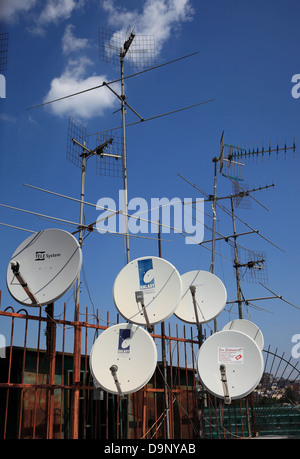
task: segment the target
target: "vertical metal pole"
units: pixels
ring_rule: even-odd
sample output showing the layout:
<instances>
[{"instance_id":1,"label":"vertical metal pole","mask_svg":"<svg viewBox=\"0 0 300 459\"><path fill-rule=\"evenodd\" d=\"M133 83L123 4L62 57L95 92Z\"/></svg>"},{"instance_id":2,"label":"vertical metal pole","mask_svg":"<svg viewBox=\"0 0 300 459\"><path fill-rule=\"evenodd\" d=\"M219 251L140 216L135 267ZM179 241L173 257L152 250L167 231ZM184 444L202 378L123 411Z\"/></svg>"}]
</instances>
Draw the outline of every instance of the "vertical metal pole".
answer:
<instances>
[{"instance_id":1,"label":"vertical metal pole","mask_svg":"<svg viewBox=\"0 0 300 459\"><path fill-rule=\"evenodd\" d=\"M121 52L120 60L121 70L121 80L122 96L121 94L122 100L121 108L122 120L122 127L123 149L123 169L124 191L124 195L125 217L126 239L126 261L128 264L130 260L129 249L129 245L128 222L128 204L127 181L127 158L126 145L125 122L125 116L126 112L125 103L124 78L124 69L122 51Z\"/></svg>"},{"instance_id":2,"label":"vertical metal pole","mask_svg":"<svg viewBox=\"0 0 300 459\"><path fill-rule=\"evenodd\" d=\"M215 269L215 245L216 225L216 215L217 195L217 165L218 159L216 156L214 159L213 157L214 167L214 184L213 205L212 207L213 211L213 221L212 242L212 255L211 268L211 272L214 273ZM214 331L217 332L217 320L215 317L214 322Z\"/></svg>"},{"instance_id":3,"label":"vertical metal pole","mask_svg":"<svg viewBox=\"0 0 300 459\"><path fill-rule=\"evenodd\" d=\"M81 249L83 240L82 235L82 228L83 220L84 204L85 184L86 162L86 155L85 151L83 151L82 156L82 161L81 184L80 204L79 231L79 245ZM79 319L79 307L80 285L80 272L77 277L76 288L75 311L74 321L78 321Z\"/></svg>"},{"instance_id":4,"label":"vertical metal pole","mask_svg":"<svg viewBox=\"0 0 300 459\"><path fill-rule=\"evenodd\" d=\"M243 319L242 301L242 297L240 285L239 263L237 247L236 236L236 226L234 210L233 202L233 198L231 195L231 206L232 218L234 237L234 249L235 253L234 266L236 271L236 275L237 293L238 305L239 319Z\"/></svg>"},{"instance_id":5,"label":"vertical metal pole","mask_svg":"<svg viewBox=\"0 0 300 459\"><path fill-rule=\"evenodd\" d=\"M75 308L74 321L74 338L73 371L73 398L72 421L72 439L78 439L79 429L79 395L80 373L81 338L81 327L77 324L79 320L79 308L80 286L80 272L77 277L76 288ZM81 188L80 200L79 237L79 245L81 249L83 240L82 235L83 214L84 208L85 179L86 167L86 154L83 149L82 156Z\"/></svg>"},{"instance_id":6,"label":"vertical metal pole","mask_svg":"<svg viewBox=\"0 0 300 459\"><path fill-rule=\"evenodd\" d=\"M161 324L162 347L162 356L163 366L164 382L165 380L164 387L165 402L166 418L166 433L167 439L170 439L170 429L169 406L168 392L167 385L167 370L166 353L165 330L165 324L163 321ZM160 221L158 221L158 238L159 254L160 259L162 255L161 250L161 228Z\"/></svg>"},{"instance_id":7,"label":"vertical metal pole","mask_svg":"<svg viewBox=\"0 0 300 459\"><path fill-rule=\"evenodd\" d=\"M49 377L48 382L49 388L47 396L47 439L53 439L54 410L54 389L50 387L55 384L55 368L56 346L56 325L53 321L54 313L54 303L51 303L46 306L47 315L51 322L47 322L46 334L47 352L47 356L49 359Z\"/></svg>"},{"instance_id":8,"label":"vertical metal pole","mask_svg":"<svg viewBox=\"0 0 300 459\"><path fill-rule=\"evenodd\" d=\"M79 403L80 381L80 374L81 352L81 327L75 323L74 328L74 343L73 366L73 399L72 422L72 439L79 439Z\"/></svg>"}]
</instances>

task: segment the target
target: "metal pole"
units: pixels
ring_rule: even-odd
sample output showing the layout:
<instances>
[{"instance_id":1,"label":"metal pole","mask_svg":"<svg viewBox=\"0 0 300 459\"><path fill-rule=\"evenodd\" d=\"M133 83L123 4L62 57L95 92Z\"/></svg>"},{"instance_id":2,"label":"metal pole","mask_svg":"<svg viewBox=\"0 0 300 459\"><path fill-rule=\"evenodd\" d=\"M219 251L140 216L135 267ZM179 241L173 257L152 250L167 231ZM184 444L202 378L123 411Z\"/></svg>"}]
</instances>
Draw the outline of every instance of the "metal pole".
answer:
<instances>
[{"instance_id":1,"label":"metal pole","mask_svg":"<svg viewBox=\"0 0 300 459\"><path fill-rule=\"evenodd\" d=\"M123 149L123 169L124 191L124 195L125 217L126 239L126 261L128 264L130 260L129 249L129 245L128 222L128 206L127 183L127 161L126 146L125 123L125 117L126 111L125 102L124 79L124 73L123 56L121 51L120 61L121 67L121 80L122 96L121 94L122 101L121 105L122 123L122 127Z\"/></svg>"},{"instance_id":2,"label":"metal pole","mask_svg":"<svg viewBox=\"0 0 300 459\"><path fill-rule=\"evenodd\" d=\"M165 404L166 416L166 435L167 439L170 439L170 427L169 404L168 392L167 383L167 370L166 353L165 330L165 324L163 321L161 324L162 347L162 359L163 363L164 385ZM160 221L158 221L158 239L159 255L160 259L162 255L161 250L161 228Z\"/></svg>"},{"instance_id":3,"label":"metal pole","mask_svg":"<svg viewBox=\"0 0 300 459\"><path fill-rule=\"evenodd\" d=\"M240 284L239 264L236 237L234 237L234 250L235 254L234 265L236 272L237 296L239 317L239 319L243 319L242 301L242 297L240 285ZM234 210L233 201L233 197L231 197L231 210L232 214L233 230L235 236L236 234L236 226Z\"/></svg>"},{"instance_id":4,"label":"metal pole","mask_svg":"<svg viewBox=\"0 0 300 459\"><path fill-rule=\"evenodd\" d=\"M215 269L215 249L216 221L216 216L217 196L217 166L218 158L214 157L216 158L213 158L214 166L214 184L213 205L212 207L213 211L213 220L212 241L212 257L211 268L211 272L214 273ZM214 322L214 331L217 332L217 320L215 317Z\"/></svg>"},{"instance_id":5,"label":"metal pole","mask_svg":"<svg viewBox=\"0 0 300 459\"><path fill-rule=\"evenodd\" d=\"M48 380L49 388L47 396L47 439L53 439L54 413L54 390L51 386L55 384L55 369L56 347L56 325L53 320L54 316L54 303L49 303L45 309L48 315L48 319L46 329L46 342L47 356L49 360L49 378Z\"/></svg>"},{"instance_id":6,"label":"metal pole","mask_svg":"<svg viewBox=\"0 0 300 459\"><path fill-rule=\"evenodd\" d=\"M79 320L79 308L80 286L80 272L77 277L76 288L75 308L74 319L74 342L73 365L73 383L75 386L73 390L73 399L72 422L72 439L78 439L79 431L79 395L80 373L81 337L81 328L77 323ZM83 214L84 208L85 177L86 169L86 153L83 149L82 156L81 188L80 201L79 235L79 245L81 249L83 240L82 235Z\"/></svg>"},{"instance_id":7,"label":"metal pole","mask_svg":"<svg viewBox=\"0 0 300 459\"><path fill-rule=\"evenodd\" d=\"M85 183L86 163L86 155L85 151L83 151L82 156L82 162L81 183L80 206L79 229L79 245L81 249L82 247L82 241L83 243L82 232L83 219L84 205ZM76 288L75 311L75 315L74 320L77 321L79 320L79 307L80 285L80 272L77 277Z\"/></svg>"}]
</instances>

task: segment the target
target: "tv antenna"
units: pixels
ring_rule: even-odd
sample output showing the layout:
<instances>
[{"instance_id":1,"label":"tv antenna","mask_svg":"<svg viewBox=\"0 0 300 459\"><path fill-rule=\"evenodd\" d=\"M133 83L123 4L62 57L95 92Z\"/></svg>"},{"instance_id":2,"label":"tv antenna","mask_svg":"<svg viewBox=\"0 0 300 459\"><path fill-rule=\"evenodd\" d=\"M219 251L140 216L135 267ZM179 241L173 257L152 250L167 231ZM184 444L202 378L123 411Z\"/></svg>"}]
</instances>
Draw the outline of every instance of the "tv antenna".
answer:
<instances>
[{"instance_id":1,"label":"tv antenna","mask_svg":"<svg viewBox=\"0 0 300 459\"><path fill-rule=\"evenodd\" d=\"M134 109L127 104L124 86L124 60L127 55L127 62L139 67L149 65L153 65L155 42L153 37L149 36L145 37L141 35L137 36L132 31L126 34L110 31L105 29L99 28L99 55L101 60L114 64L120 64L121 84L121 95L118 95L108 84L107 86L121 101L122 134L123 150L123 169L125 220L126 242L126 260L128 264L130 259L129 244L128 209L127 165L127 160L125 123L126 107L130 108L142 121L143 119Z\"/></svg>"},{"instance_id":2,"label":"tv antenna","mask_svg":"<svg viewBox=\"0 0 300 459\"><path fill-rule=\"evenodd\" d=\"M224 132L223 130L220 141L220 152L219 156L213 158L214 168L214 193L208 197L212 200L213 221L212 238L212 257L210 271L214 274L215 264L215 254L216 232L217 210L218 200L223 198L217 198L217 177L218 163L219 165L219 172L235 184L235 191L241 190L230 196L231 202L231 212L233 221L233 225L235 228L235 222L233 200L234 197L236 203L245 196L250 196L254 199L249 193L251 193L239 184L244 181L244 167L246 163L242 162L254 157L264 159L264 155L268 152L269 159L273 153L276 152L278 157L279 152L284 151L286 158L286 153L289 149L295 151L295 138L294 141L293 146L287 147L285 139L285 146L280 149L277 140L277 147L272 149L270 144L268 151L264 149L264 145L260 150L259 148L247 151L245 148L230 144L225 144L224 139ZM235 261L237 276L239 311L240 318L242 318L241 304L240 280L238 280L239 275L238 274L239 270L237 252L235 253ZM253 191L260 190L275 185L269 185L267 186L251 190ZM236 246L236 239L237 235L234 228L234 242ZM215 330L216 328L216 318L215 320Z\"/></svg>"},{"instance_id":3,"label":"tv antenna","mask_svg":"<svg viewBox=\"0 0 300 459\"><path fill-rule=\"evenodd\" d=\"M87 163L88 159L95 156L98 158L107 158L121 159L121 155L114 153L109 149L112 145L114 140L113 137L109 137L100 144L98 144L94 149L89 149L87 145L89 137L86 128L82 126L79 122L70 117L68 127L67 150L67 159L77 166L81 168L81 182L80 205L79 228L79 234L78 238L80 247L82 248L83 238L83 218L84 210L85 182ZM80 282L80 273L77 279L76 289L75 310L75 320L78 320L79 308Z\"/></svg>"}]
</instances>

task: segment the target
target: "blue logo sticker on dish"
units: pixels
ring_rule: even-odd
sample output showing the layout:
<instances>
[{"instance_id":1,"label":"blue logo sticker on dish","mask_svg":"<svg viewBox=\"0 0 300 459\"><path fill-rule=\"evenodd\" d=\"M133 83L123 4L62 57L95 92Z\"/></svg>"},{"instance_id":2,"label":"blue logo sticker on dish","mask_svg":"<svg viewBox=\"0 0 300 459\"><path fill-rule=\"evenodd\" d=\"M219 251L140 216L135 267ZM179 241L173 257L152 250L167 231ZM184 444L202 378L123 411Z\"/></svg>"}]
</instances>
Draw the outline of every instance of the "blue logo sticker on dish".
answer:
<instances>
[{"instance_id":1,"label":"blue logo sticker on dish","mask_svg":"<svg viewBox=\"0 0 300 459\"><path fill-rule=\"evenodd\" d=\"M130 342L126 341L131 339L131 329L125 328L127 329L120 329L119 332L118 353L129 353L130 351Z\"/></svg>"},{"instance_id":2,"label":"blue logo sticker on dish","mask_svg":"<svg viewBox=\"0 0 300 459\"><path fill-rule=\"evenodd\" d=\"M141 290L145 290L156 287L155 286L153 267L153 262L151 258L149 259L138 260L139 281Z\"/></svg>"}]
</instances>

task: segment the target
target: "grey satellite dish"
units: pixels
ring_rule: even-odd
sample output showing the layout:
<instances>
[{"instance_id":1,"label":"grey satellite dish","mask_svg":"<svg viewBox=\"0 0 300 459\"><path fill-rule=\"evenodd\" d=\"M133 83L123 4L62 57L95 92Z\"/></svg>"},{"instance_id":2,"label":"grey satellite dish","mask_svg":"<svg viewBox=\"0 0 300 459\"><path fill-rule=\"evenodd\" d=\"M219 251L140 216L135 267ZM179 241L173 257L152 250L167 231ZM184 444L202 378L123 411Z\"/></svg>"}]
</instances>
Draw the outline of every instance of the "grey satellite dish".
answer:
<instances>
[{"instance_id":1,"label":"grey satellite dish","mask_svg":"<svg viewBox=\"0 0 300 459\"><path fill-rule=\"evenodd\" d=\"M55 301L64 295L71 287L74 283L80 271L82 263L82 252L78 242L73 235L65 231L58 229L46 229L30 236L16 249L11 258L7 270L7 286L10 293L16 301L26 306L41 306L49 304Z\"/></svg>"},{"instance_id":2,"label":"grey satellite dish","mask_svg":"<svg viewBox=\"0 0 300 459\"><path fill-rule=\"evenodd\" d=\"M200 380L206 389L212 394L219 398L224 399L226 403L230 403L231 399L239 399L244 397L250 393L256 388L260 381L264 370L264 363L262 353L254 340L247 335L239 331L233 330L224 330L216 333L210 336L202 345L199 350L197 357L197 369Z\"/></svg>"},{"instance_id":3,"label":"grey satellite dish","mask_svg":"<svg viewBox=\"0 0 300 459\"><path fill-rule=\"evenodd\" d=\"M264 338L262 333L260 329L252 322L248 320L244 319L236 319L226 324L223 328L223 330L235 330L240 331L244 333L253 339L257 344L261 351L263 350L264 344Z\"/></svg>"},{"instance_id":4,"label":"grey satellite dish","mask_svg":"<svg viewBox=\"0 0 300 459\"><path fill-rule=\"evenodd\" d=\"M155 370L157 362L157 350L154 341L149 333L144 329L137 325L130 323L125 323L112 326L101 333L93 345L90 355L90 368L93 378L95 386L113 394L117 394L123 396L137 391L146 385L152 376Z\"/></svg>"},{"instance_id":5,"label":"grey satellite dish","mask_svg":"<svg viewBox=\"0 0 300 459\"><path fill-rule=\"evenodd\" d=\"M221 280L214 274L206 271L199 270L195 270L186 273L181 276L182 280L182 297L178 307L175 311L175 315L180 319L189 323L207 323L213 319L222 312L226 304L227 298L227 292L225 287Z\"/></svg>"},{"instance_id":6,"label":"grey satellite dish","mask_svg":"<svg viewBox=\"0 0 300 459\"><path fill-rule=\"evenodd\" d=\"M120 271L115 280L113 288L113 297L116 307L122 316L131 322L149 327L165 320L172 315L179 303L181 296L181 278L176 268L170 263L162 258L154 257L141 257L130 262Z\"/></svg>"}]
</instances>

